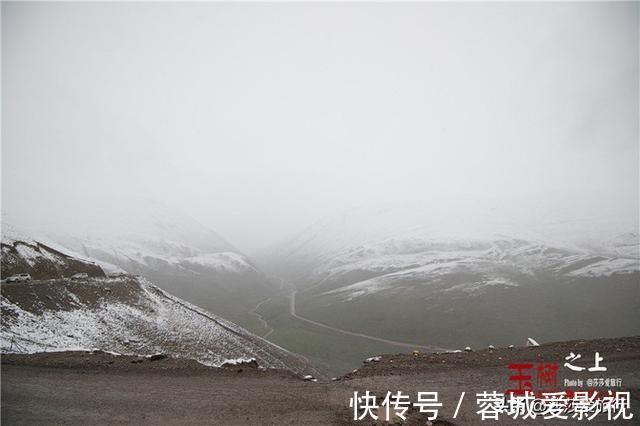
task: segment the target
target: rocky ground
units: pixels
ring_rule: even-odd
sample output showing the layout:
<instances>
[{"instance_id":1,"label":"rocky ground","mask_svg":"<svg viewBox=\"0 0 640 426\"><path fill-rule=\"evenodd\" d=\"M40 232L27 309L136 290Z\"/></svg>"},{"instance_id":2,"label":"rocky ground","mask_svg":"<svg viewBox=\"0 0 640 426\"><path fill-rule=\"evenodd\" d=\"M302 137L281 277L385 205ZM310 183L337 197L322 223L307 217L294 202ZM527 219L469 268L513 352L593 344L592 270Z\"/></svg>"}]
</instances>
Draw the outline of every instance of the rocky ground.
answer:
<instances>
[{"instance_id":1,"label":"rocky ground","mask_svg":"<svg viewBox=\"0 0 640 426\"><path fill-rule=\"evenodd\" d=\"M511 361L541 363L560 362L564 363L564 358L571 352L583 354L583 361L578 362L586 365L593 362L593 355L595 351L606 355L603 365L612 362L626 361L636 359L640 353L640 337L586 340L553 343L539 346L529 346L502 348L485 348L467 351L462 350L451 353L423 353L417 352L409 354L382 355L379 360L364 363L363 367L342 377L346 379L351 379L372 376L379 376L399 374L404 375L427 373L449 368L458 369L464 367L468 368L481 367L503 367Z\"/></svg>"},{"instance_id":2,"label":"rocky ground","mask_svg":"<svg viewBox=\"0 0 640 426\"><path fill-rule=\"evenodd\" d=\"M7 424L242 424L371 424L367 421L353 422L349 401L354 391L363 392L367 390L381 398L389 391L402 391L415 401L417 392L438 391L443 406L434 424L481 424L474 393L486 390L503 392L513 384L507 379L512 372L506 367L511 362L560 363L559 379L579 377L620 377L623 386L611 390L631 391L631 405L634 418L625 422L608 422L604 416L588 423L639 424L640 410L640 337L555 343L534 347L484 349L467 352L440 354L411 353L388 355L364 363L360 369L334 380L307 381L288 372L260 368L256 364L230 365L220 368L209 368L193 361L159 357L118 356L102 352L76 352L21 355L3 355L2 360L2 420ZM570 352L583 355L574 365L592 366L596 350L603 358L602 365L607 367L607 373L572 372L561 365ZM426 416L411 408L406 424L426 424ZM537 419L510 424L572 424L571 420L546 422ZM461 392L467 392L457 416L452 418Z\"/></svg>"}]
</instances>

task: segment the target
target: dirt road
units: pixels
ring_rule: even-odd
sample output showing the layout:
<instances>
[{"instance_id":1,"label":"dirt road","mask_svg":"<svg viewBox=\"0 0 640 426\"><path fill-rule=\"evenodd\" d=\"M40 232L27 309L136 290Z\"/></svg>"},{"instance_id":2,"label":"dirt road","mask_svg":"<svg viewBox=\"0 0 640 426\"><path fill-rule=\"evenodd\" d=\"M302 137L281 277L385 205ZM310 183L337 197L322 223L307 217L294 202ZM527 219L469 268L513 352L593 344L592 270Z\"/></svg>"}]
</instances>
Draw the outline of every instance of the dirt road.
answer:
<instances>
[{"instance_id":1,"label":"dirt road","mask_svg":"<svg viewBox=\"0 0 640 426\"><path fill-rule=\"evenodd\" d=\"M351 331L338 328L303 317L296 313L296 291L293 291L290 295L290 315L301 321L339 333L351 336L363 338L396 346L399 347L412 350L417 349L431 352L438 351L445 351L446 349L434 346L422 345L418 344L391 340Z\"/></svg>"},{"instance_id":2,"label":"dirt road","mask_svg":"<svg viewBox=\"0 0 640 426\"><path fill-rule=\"evenodd\" d=\"M441 406L437 424L484 424L477 413L476 393L484 391L503 392L514 384L507 379L512 372L506 366L512 362L561 362L568 352L580 353L586 363L598 350L607 368L606 377L622 377L623 385L615 390L632 392L631 406L634 418L628 421L611 422L600 416L587 424L637 424L640 404L640 337L632 338L566 342L531 348L500 349L448 354L387 355L336 381L306 382L286 372L244 367L213 369L188 361L167 359L154 362L131 357L103 354L71 353L32 355L4 355L2 361L2 424L166 424L279 425L352 424L352 410L348 405L354 391L369 391L381 401L387 392L401 391L415 401L417 392L437 391ZM576 424L570 420L513 421L503 416L500 421L490 424ZM409 424L426 424L425 416L413 408L408 412ZM563 368L557 380L578 375ZM456 419L454 413L462 392L466 393ZM355 424L372 424L366 420Z\"/></svg>"},{"instance_id":3,"label":"dirt road","mask_svg":"<svg viewBox=\"0 0 640 426\"><path fill-rule=\"evenodd\" d=\"M266 298L257 303L255 307L251 311L247 312L251 315L255 316L258 320L263 326L267 331L264 335L260 336L265 339L275 331L262 316L257 311L263 304L269 302L272 298Z\"/></svg>"},{"instance_id":4,"label":"dirt road","mask_svg":"<svg viewBox=\"0 0 640 426\"><path fill-rule=\"evenodd\" d=\"M206 371L181 370L169 372L160 370L146 371L111 371L107 369L75 369L13 366L2 366L2 424L112 424L116 423L137 424L249 424L328 424L337 423L336 411L348 398L344 392L339 392L334 382L320 384L303 381L297 378L239 373L233 376L216 374Z\"/></svg>"}]
</instances>

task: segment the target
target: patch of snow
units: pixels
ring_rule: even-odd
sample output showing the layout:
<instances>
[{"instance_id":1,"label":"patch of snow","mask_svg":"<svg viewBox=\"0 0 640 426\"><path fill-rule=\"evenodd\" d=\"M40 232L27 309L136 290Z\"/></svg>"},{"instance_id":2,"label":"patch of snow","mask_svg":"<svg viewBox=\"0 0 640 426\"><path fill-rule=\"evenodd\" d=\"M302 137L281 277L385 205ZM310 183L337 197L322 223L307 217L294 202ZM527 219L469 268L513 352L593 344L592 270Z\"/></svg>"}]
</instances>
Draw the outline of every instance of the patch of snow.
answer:
<instances>
[{"instance_id":1,"label":"patch of snow","mask_svg":"<svg viewBox=\"0 0 640 426\"><path fill-rule=\"evenodd\" d=\"M567 274L572 276L593 277L608 277L614 274L628 274L640 271L640 259L617 258L615 259L607 259L599 261L570 272Z\"/></svg>"},{"instance_id":2,"label":"patch of snow","mask_svg":"<svg viewBox=\"0 0 640 426\"><path fill-rule=\"evenodd\" d=\"M530 346L535 347L540 346L538 342L532 338L528 338L526 342L526 346Z\"/></svg>"},{"instance_id":3,"label":"patch of snow","mask_svg":"<svg viewBox=\"0 0 640 426\"><path fill-rule=\"evenodd\" d=\"M247 358L242 357L238 358L232 359L227 359L222 362L222 365L237 365L254 362L257 359L253 358Z\"/></svg>"},{"instance_id":4,"label":"patch of snow","mask_svg":"<svg viewBox=\"0 0 640 426\"><path fill-rule=\"evenodd\" d=\"M121 274L125 274L127 272L126 271L118 266L108 262L99 260L94 260L94 264L95 262L105 273L107 275Z\"/></svg>"},{"instance_id":5,"label":"patch of snow","mask_svg":"<svg viewBox=\"0 0 640 426\"><path fill-rule=\"evenodd\" d=\"M202 266L226 272L243 272L248 270L255 271L255 268L240 254L233 252L221 252L219 253L212 253L202 254L197 256L180 259L175 259L172 261Z\"/></svg>"},{"instance_id":6,"label":"patch of snow","mask_svg":"<svg viewBox=\"0 0 640 426\"><path fill-rule=\"evenodd\" d=\"M18 242L14 246L19 255L31 266L35 265L36 261L40 258L43 257L41 253L30 245L25 244Z\"/></svg>"},{"instance_id":7,"label":"patch of snow","mask_svg":"<svg viewBox=\"0 0 640 426\"><path fill-rule=\"evenodd\" d=\"M468 293L473 293L477 291L481 290L487 287L499 285L499 286L512 287L517 287L520 285L509 280L502 278L492 278L486 280L475 282L468 283L464 283L452 286L443 290L444 292L457 291L462 291Z\"/></svg>"}]
</instances>

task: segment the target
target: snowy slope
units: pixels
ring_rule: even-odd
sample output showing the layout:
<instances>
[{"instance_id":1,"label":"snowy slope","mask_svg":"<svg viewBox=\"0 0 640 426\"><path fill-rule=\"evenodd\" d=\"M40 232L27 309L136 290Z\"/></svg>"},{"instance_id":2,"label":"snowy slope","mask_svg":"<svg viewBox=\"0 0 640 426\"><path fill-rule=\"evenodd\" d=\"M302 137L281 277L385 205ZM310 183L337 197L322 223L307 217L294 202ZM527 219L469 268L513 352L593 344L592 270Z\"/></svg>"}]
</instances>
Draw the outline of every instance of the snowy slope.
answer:
<instances>
[{"instance_id":1,"label":"snowy slope","mask_svg":"<svg viewBox=\"0 0 640 426\"><path fill-rule=\"evenodd\" d=\"M237 319L271 291L270 282L249 260L219 235L187 215L168 208L163 204L143 199L125 200L119 203L102 205L78 206L81 213L77 221L62 220L63 225L55 224L48 226L46 231L36 233L39 239L54 241L67 250L95 260L110 274L127 273L143 275L165 290L205 307L209 310Z\"/></svg>"},{"instance_id":2,"label":"snowy slope","mask_svg":"<svg viewBox=\"0 0 640 426\"><path fill-rule=\"evenodd\" d=\"M32 352L83 349L90 350L94 348L126 354L147 355L160 352L174 356L194 359L207 365L220 366L228 360L253 358L264 367L292 369L301 373L306 369L305 362L300 358L251 334L244 329L168 294L141 278L120 277L116 278L90 279L78 281L65 279L40 282L3 285L1 305L3 319L0 343L3 352Z\"/></svg>"},{"instance_id":3,"label":"snowy slope","mask_svg":"<svg viewBox=\"0 0 640 426\"><path fill-rule=\"evenodd\" d=\"M3 215L3 236L13 234L17 224L34 238L41 242L58 244L70 253L94 259L114 265L128 272L141 273L162 269L164 274L168 269L178 273L185 271L185 265L180 265L183 259L196 258L213 255L217 253L237 253L236 249L218 234L187 215L170 209L161 203L142 198L133 199L125 198L118 202L107 203L97 199L91 203L80 203L70 204L69 208L73 213L73 218L64 212L54 211L50 214L38 216L38 223L19 217ZM212 266L212 271L223 268L228 271L242 272L242 268L238 268L238 259L220 256L216 264Z\"/></svg>"},{"instance_id":4,"label":"snowy slope","mask_svg":"<svg viewBox=\"0 0 640 426\"><path fill-rule=\"evenodd\" d=\"M112 263L130 272L137 272L146 268L153 269L160 265L172 265L179 269L179 263L182 259L220 252L235 252L234 248L219 235L188 216L171 210L162 204L146 200L136 200L136 202L124 202L120 204L92 208L77 225L67 229L52 227L48 228L47 235L53 240L60 242L63 246L92 258Z\"/></svg>"},{"instance_id":5,"label":"snowy slope","mask_svg":"<svg viewBox=\"0 0 640 426\"><path fill-rule=\"evenodd\" d=\"M191 268L191 269L199 267L210 268L220 272L239 273L239 274L251 272L252 273L259 273L259 271L250 263L246 257L234 252L222 252L218 253L207 253L196 256L179 259L172 259L173 262L180 264L186 268Z\"/></svg>"},{"instance_id":6,"label":"snowy slope","mask_svg":"<svg viewBox=\"0 0 640 426\"><path fill-rule=\"evenodd\" d=\"M103 269L94 261L83 256L68 252L54 243L44 243L27 236L13 227L5 224L2 230L1 253L2 278L6 278L14 274L23 273L29 273L34 279L45 278L56 278L69 277L78 272L86 273L90 276L97 277L105 277Z\"/></svg>"},{"instance_id":7,"label":"snowy slope","mask_svg":"<svg viewBox=\"0 0 640 426\"><path fill-rule=\"evenodd\" d=\"M617 274L631 274L640 272L640 260L636 257L609 257L604 254L553 247L521 240L474 241L454 240L443 242L413 239L407 241L394 239L376 244L357 247L338 254L318 266L311 272L312 279L320 288L323 282L337 282L355 272L374 276L338 289L327 290L331 294L341 294L348 299L392 288L405 282L419 283L423 285L455 275L465 274L472 277L465 282L459 282L443 291L465 291L471 294L490 285L518 286L523 277L533 278L540 274L547 274L559 277L607 277Z\"/></svg>"},{"instance_id":8,"label":"snowy slope","mask_svg":"<svg viewBox=\"0 0 640 426\"><path fill-rule=\"evenodd\" d=\"M415 203L406 205L390 205L354 209L319 221L277 249L279 262L299 269L296 278L311 284L353 271L361 271L371 275L382 275L407 270L407 275L428 277L440 273L468 270L483 272L504 267L528 274L544 271L575 276L594 276L631 273L640 270L640 243L637 223L630 223L599 217L568 217L556 212L553 220L547 218L543 212L518 206L494 206L488 203L446 204ZM488 276L488 281L499 277Z\"/></svg>"},{"instance_id":9,"label":"snowy slope","mask_svg":"<svg viewBox=\"0 0 640 426\"><path fill-rule=\"evenodd\" d=\"M146 274L150 271L178 274L182 275L187 274L199 275L205 272L235 274L241 275L259 273L246 257L239 253L222 248L217 252L208 252L190 244L185 240L181 242L149 238L132 239L128 236L103 238L91 237L77 238L68 236L56 238L75 251L80 251L86 256L115 265L124 270L133 273Z\"/></svg>"},{"instance_id":10,"label":"snowy slope","mask_svg":"<svg viewBox=\"0 0 640 426\"><path fill-rule=\"evenodd\" d=\"M631 257L619 258L604 257L597 254L567 250L522 241L450 242L438 244L425 242L423 251L405 253L398 251L398 240L391 243L362 247L334 257L329 261L318 266L311 272L313 279L320 287L323 282L338 282L353 272L366 273L374 276L337 289L327 290L327 294L340 294L349 299L393 288L408 282L424 285L455 275L465 274L472 278L458 283L442 291L465 291L471 294L490 285L517 286L522 277L534 277L541 273L575 278L584 277L607 277L617 274L631 274L640 272L640 260ZM415 251L416 240L411 241Z\"/></svg>"}]
</instances>

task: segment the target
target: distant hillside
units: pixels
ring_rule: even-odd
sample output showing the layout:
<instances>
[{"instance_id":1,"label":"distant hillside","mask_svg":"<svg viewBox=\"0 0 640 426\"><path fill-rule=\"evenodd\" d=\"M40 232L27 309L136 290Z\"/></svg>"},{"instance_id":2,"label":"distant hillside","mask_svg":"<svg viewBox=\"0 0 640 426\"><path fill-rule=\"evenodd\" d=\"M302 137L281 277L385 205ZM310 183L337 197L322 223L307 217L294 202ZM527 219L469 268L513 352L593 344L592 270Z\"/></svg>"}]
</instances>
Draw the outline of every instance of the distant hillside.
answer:
<instances>
[{"instance_id":1,"label":"distant hillside","mask_svg":"<svg viewBox=\"0 0 640 426\"><path fill-rule=\"evenodd\" d=\"M575 338L614 337L640 333L640 241L637 227L605 221L571 220L545 223L537 217L540 212L530 211L530 220L510 221L500 209L468 208L464 211L423 205L407 210L394 206L376 209L358 209L318 222L278 249L281 273L297 286L297 314L306 318L338 328L391 339L445 347L514 343L523 335L534 335L542 341L564 340Z\"/></svg>"}]
</instances>

